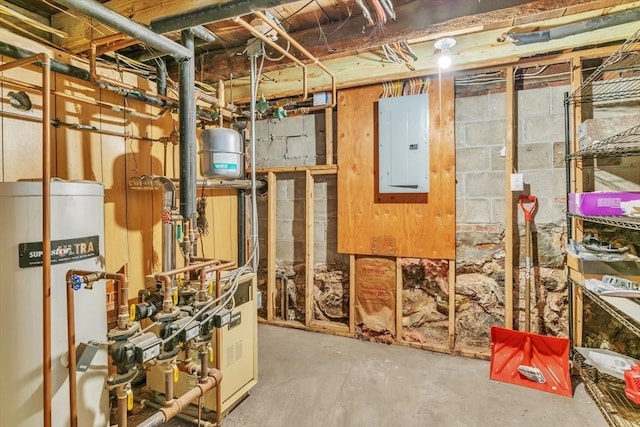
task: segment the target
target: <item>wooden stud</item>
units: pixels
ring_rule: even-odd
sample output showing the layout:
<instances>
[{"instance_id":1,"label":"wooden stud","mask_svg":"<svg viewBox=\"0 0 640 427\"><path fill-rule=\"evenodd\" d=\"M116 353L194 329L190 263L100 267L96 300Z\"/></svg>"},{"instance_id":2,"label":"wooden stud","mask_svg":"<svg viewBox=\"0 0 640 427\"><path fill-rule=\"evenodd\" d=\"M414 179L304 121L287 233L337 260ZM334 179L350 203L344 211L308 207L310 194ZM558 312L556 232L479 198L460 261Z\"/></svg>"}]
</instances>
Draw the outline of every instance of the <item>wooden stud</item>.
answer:
<instances>
[{"instance_id":1,"label":"wooden stud","mask_svg":"<svg viewBox=\"0 0 640 427\"><path fill-rule=\"evenodd\" d=\"M326 165L333 165L334 145L334 139L333 112L333 108L325 108L325 141Z\"/></svg>"},{"instance_id":2,"label":"wooden stud","mask_svg":"<svg viewBox=\"0 0 640 427\"><path fill-rule=\"evenodd\" d=\"M319 174L323 172L328 174L333 173L337 173L337 165L311 165L309 166L290 166L282 167L260 168L256 168L256 173L262 174L271 172L278 173L304 172L309 171L313 172L315 174Z\"/></svg>"},{"instance_id":3,"label":"wooden stud","mask_svg":"<svg viewBox=\"0 0 640 427\"><path fill-rule=\"evenodd\" d=\"M274 319L275 305L276 283L276 218L277 186L275 173L269 172L267 176L268 186L269 190L267 196L268 209L267 218L267 320L271 323Z\"/></svg>"},{"instance_id":4,"label":"wooden stud","mask_svg":"<svg viewBox=\"0 0 640 427\"><path fill-rule=\"evenodd\" d=\"M396 258L396 341L399 342L403 341L403 327L402 323L403 315L402 309L403 303L403 284L402 267L401 258Z\"/></svg>"},{"instance_id":5,"label":"wooden stud","mask_svg":"<svg viewBox=\"0 0 640 427\"><path fill-rule=\"evenodd\" d=\"M317 330L338 332L347 333L349 332L349 326L345 324L334 322L326 321L322 321L313 319L310 324L310 328Z\"/></svg>"},{"instance_id":6,"label":"wooden stud","mask_svg":"<svg viewBox=\"0 0 640 427\"><path fill-rule=\"evenodd\" d=\"M449 294L448 309L448 332L449 336L448 343L449 350L453 351L455 347L456 329L455 331L456 311L456 291L455 287L456 283L456 264L455 260L449 260L448 273L449 286L448 290Z\"/></svg>"},{"instance_id":7,"label":"wooden stud","mask_svg":"<svg viewBox=\"0 0 640 427\"><path fill-rule=\"evenodd\" d=\"M349 258L349 308L349 333L355 333L355 306L354 308L355 300L355 274L356 270L355 259L355 255L350 253Z\"/></svg>"},{"instance_id":8,"label":"wooden stud","mask_svg":"<svg viewBox=\"0 0 640 427\"><path fill-rule=\"evenodd\" d=\"M306 231L305 248L305 275L306 283L305 314L306 326L309 327L313 319L313 309L314 265L314 180L313 175L307 169L305 183L306 183L305 206L305 227Z\"/></svg>"},{"instance_id":9,"label":"wooden stud","mask_svg":"<svg viewBox=\"0 0 640 427\"><path fill-rule=\"evenodd\" d=\"M505 162L505 273L504 284L505 288L504 317L505 328L509 329L513 329L514 299L513 293L514 283L514 233L517 228L517 222L514 230L514 219L517 212L513 193L511 189L511 175L516 169L516 161L517 115L517 107L514 70L514 66L508 66L505 71L506 83L505 149L506 153Z\"/></svg>"}]
</instances>

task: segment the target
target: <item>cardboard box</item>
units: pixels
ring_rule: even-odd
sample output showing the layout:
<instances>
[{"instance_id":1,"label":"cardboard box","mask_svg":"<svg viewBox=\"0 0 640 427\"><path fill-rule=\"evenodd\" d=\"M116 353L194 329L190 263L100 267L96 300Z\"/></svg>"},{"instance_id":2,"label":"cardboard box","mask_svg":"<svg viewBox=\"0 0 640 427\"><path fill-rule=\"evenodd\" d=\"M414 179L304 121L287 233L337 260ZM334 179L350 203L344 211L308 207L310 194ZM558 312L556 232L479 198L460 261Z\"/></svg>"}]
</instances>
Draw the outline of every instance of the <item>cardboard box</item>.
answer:
<instances>
[{"instance_id":1,"label":"cardboard box","mask_svg":"<svg viewBox=\"0 0 640 427\"><path fill-rule=\"evenodd\" d=\"M592 192L588 193L569 193L569 212L573 214L588 216L623 216L624 212L620 205L623 202L635 200L640 200L640 192Z\"/></svg>"}]
</instances>

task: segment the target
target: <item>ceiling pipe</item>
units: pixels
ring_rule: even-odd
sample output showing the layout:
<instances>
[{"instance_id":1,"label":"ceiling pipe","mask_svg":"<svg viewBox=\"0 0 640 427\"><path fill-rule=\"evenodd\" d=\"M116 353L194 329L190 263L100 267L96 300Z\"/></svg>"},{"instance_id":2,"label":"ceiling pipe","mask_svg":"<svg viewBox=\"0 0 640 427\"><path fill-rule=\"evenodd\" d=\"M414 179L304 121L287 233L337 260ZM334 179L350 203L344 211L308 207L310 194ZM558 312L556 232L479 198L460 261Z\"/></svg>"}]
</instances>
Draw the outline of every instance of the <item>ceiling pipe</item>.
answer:
<instances>
[{"instance_id":1,"label":"ceiling pipe","mask_svg":"<svg viewBox=\"0 0 640 427\"><path fill-rule=\"evenodd\" d=\"M179 124L179 132L180 142L179 147L180 157L180 212L183 218L195 225L196 205L196 169L195 165L196 161L196 110L195 87L195 61L193 57L179 63L179 103L180 107ZM181 35L183 46L191 52L195 50L195 38L194 33L188 30L182 30Z\"/></svg>"},{"instance_id":2,"label":"ceiling pipe","mask_svg":"<svg viewBox=\"0 0 640 427\"><path fill-rule=\"evenodd\" d=\"M632 10L590 19L559 26L544 30L526 33L508 33L505 39L510 41L517 45L524 45L536 43L545 42L592 31L613 26L621 25L626 23L640 21L640 10Z\"/></svg>"},{"instance_id":3,"label":"ceiling pipe","mask_svg":"<svg viewBox=\"0 0 640 427\"><path fill-rule=\"evenodd\" d=\"M337 99L337 87L335 75L314 56L284 30L271 19L263 13L257 10L254 14L274 30L285 40L289 42L300 52L313 62L327 74L330 76L332 84L332 98L331 102L324 105L309 108L308 111L311 111L335 107Z\"/></svg>"},{"instance_id":4,"label":"ceiling pipe","mask_svg":"<svg viewBox=\"0 0 640 427\"><path fill-rule=\"evenodd\" d=\"M101 23L109 27L124 33L158 50L168 53L179 61L193 58L193 52L177 43L125 17L94 0L60 0L58 3L78 11L89 17L96 19Z\"/></svg>"},{"instance_id":5,"label":"ceiling pipe","mask_svg":"<svg viewBox=\"0 0 640 427\"><path fill-rule=\"evenodd\" d=\"M232 0L221 3L218 3L186 11L178 14L152 20L150 24L150 28L157 33L162 34L185 29L204 24L207 24L232 18L252 13L255 9L265 9L296 2L300 0Z\"/></svg>"},{"instance_id":6,"label":"ceiling pipe","mask_svg":"<svg viewBox=\"0 0 640 427\"><path fill-rule=\"evenodd\" d=\"M295 102L305 101L308 96L308 90L307 67L305 64L286 50L257 30L243 19L239 18L234 18L233 21L242 26L254 36L267 44L300 66L303 70L303 95Z\"/></svg>"}]
</instances>

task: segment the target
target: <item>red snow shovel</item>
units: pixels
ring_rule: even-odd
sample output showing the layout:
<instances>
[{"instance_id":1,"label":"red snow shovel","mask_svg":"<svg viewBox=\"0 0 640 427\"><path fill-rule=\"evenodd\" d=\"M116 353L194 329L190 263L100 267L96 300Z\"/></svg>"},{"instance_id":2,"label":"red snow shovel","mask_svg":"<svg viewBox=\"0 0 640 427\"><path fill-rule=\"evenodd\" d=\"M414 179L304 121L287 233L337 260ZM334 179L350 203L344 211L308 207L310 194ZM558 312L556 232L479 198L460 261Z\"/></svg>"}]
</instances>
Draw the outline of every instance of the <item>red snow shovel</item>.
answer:
<instances>
[{"instance_id":1,"label":"red snow shovel","mask_svg":"<svg viewBox=\"0 0 640 427\"><path fill-rule=\"evenodd\" d=\"M537 198L531 195L520 196L519 203L524 214L526 227L525 250L525 331L516 331L495 326L491 327L491 348L490 379L510 383L565 396L572 397L573 393L570 375L569 362L569 354L570 344L568 339L546 336L530 332L531 264L531 225L532 217L537 208ZM526 205L531 206L528 210Z\"/></svg>"}]
</instances>

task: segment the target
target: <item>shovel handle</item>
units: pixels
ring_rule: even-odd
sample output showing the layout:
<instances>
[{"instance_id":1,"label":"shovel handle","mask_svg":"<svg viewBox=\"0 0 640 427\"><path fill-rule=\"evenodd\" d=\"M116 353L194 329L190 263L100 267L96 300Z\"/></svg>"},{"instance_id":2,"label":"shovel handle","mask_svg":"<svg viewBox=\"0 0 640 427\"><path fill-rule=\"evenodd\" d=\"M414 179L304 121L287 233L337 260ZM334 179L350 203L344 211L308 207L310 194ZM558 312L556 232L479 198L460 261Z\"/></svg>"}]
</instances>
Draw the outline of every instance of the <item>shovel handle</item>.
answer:
<instances>
[{"instance_id":1,"label":"shovel handle","mask_svg":"<svg viewBox=\"0 0 640 427\"><path fill-rule=\"evenodd\" d=\"M519 204L524 214L525 221L531 221L534 213L537 209L538 204L537 197L533 195L521 195L519 198ZM529 204L531 208L527 209L526 205Z\"/></svg>"}]
</instances>

